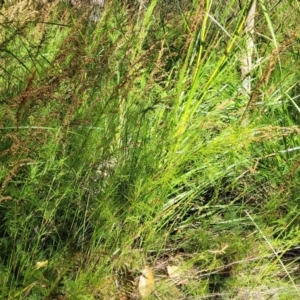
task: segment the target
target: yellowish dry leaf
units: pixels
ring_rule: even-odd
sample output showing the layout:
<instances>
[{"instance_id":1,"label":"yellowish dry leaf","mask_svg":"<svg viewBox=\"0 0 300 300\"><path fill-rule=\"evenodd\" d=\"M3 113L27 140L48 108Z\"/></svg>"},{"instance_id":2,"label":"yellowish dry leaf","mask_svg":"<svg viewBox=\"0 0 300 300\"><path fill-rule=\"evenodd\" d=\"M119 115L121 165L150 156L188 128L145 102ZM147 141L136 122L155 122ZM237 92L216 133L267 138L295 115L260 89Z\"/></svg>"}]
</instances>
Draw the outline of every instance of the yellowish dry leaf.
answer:
<instances>
[{"instance_id":1,"label":"yellowish dry leaf","mask_svg":"<svg viewBox=\"0 0 300 300\"><path fill-rule=\"evenodd\" d=\"M35 269L41 269L39 268L46 267L48 264L48 260L44 260L46 261L41 261L37 262L35 267L37 268Z\"/></svg>"},{"instance_id":2,"label":"yellowish dry leaf","mask_svg":"<svg viewBox=\"0 0 300 300\"><path fill-rule=\"evenodd\" d=\"M145 298L149 296L154 290L154 278L153 273L150 267L146 265L143 271L142 270L142 275L140 276L138 288L139 290L139 292L142 298Z\"/></svg>"},{"instance_id":3,"label":"yellowish dry leaf","mask_svg":"<svg viewBox=\"0 0 300 300\"><path fill-rule=\"evenodd\" d=\"M167 271L170 278L173 279L177 279L181 277L182 273L182 272L178 266L172 266L168 265L167 267Z\"/></svg>"}]
</instances>

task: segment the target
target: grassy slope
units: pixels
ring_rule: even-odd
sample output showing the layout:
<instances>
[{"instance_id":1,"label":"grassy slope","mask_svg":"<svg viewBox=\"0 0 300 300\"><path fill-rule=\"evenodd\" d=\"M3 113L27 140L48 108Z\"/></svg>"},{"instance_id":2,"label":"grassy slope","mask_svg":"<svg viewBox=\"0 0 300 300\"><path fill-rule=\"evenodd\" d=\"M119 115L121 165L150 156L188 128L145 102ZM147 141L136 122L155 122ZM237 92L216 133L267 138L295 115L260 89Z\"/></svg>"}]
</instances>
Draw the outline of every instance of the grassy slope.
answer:
<instances>
[{"instance_id":1,"label":"grassy slope","mask_svg":"<svg viewBox=\"0 0 300 300\"><path fill-rule=\"evenodd\" d=\"M0 143L0 217L2 221L0 227L0 273L1 299L51 299L63 294L68 299L138 299L136 283L139 271L147 263L155 273L156 289L149 299L259 299L297 299L299 279L297 261L299 238L298 188L299 164L299 113L297 93L299 84L299 72L290 66L299 64L299 53L296 18L300 8L293 4L268 5L265 15L261 4L258 9L255 58L258 62L253 72L253 94L249 97L242 93L239 63L244 37L237 27L242 21L242 11L233 0L225 7L212 6L202 1L181 1L182 6L167 6L152 0L146 9L129 8L112 1L103 11L101 19L97 24L88 21L88 13L81 9L71 9L64 4L55 2L40 8L21 2L13 6L2 8L1 58ZM166 267L171 265L178 266L183 270L176 278L169 278ZM213 10L214 21L205 13ZM293 29L284 25L283 18Z\"/></svg>"}]
</instances>

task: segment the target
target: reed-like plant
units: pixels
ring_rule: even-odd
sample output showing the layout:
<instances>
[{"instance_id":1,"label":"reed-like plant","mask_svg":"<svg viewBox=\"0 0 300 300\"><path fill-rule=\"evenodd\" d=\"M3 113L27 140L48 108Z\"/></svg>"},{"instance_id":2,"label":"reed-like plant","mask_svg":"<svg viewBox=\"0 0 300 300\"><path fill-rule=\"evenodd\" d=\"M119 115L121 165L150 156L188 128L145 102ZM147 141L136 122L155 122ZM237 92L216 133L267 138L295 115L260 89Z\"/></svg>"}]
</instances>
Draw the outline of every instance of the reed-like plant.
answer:
<instances>
[{"instance_id":1,"label":"reed-like plant","mask_svg":"<svg viewBox=\"0 0 300 300\"><path fill-rule=\"evenodd\" d=\"M187 0L153 1L106 1L97 23L90 19L91 9L87 6L75 7L60 1L45 3L22 1L7 3L1 8L0 133L0 299L139 299L137 279L145 265L152 267L156 284L150 299L178 299L195 298L238 299L299 298L299 276L297 271L299 244L298 182L299 170L299 71L292 67L299 63L298 28L299 4L289 1L257 1L255 23L249 32L249 14L254 1L234 1ZM247 74L240 71L245 53L251 56L252 65ZM282 22L283 15L287 24L294 24L292 30ZM167 273L171 266L176 273ZM252 41L249 52L249 33ZM245 94L245 75L248 88Z\"/></svg>"}]
</instances>

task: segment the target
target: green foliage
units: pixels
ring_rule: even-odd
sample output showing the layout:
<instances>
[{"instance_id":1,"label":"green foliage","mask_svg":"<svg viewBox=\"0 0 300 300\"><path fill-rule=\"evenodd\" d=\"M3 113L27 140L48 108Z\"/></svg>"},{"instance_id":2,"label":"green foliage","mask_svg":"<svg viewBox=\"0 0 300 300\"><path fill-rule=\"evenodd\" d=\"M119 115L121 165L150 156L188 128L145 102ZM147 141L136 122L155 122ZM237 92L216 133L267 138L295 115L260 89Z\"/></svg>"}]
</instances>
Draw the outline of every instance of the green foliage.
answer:
<instances>
[{"instance_id":1,"label":"green foliage","mask_svg":"<svg viewBox=\"0 0 300 300\"><path fill-rule=\"evenodd\" d=\"M153 268L156 279L156 291L152 298L170 299L210 297L224 299L244 299L246 294L255 299L275 295L283 299L297 299L299 279L297 268L299 237L298 189L299 173L299 71L291 67L300 63L296 16L300 8L292 1L270 2L259 1L256 22L254 67L251 73L252 87L251 96L243 92L240 71L240 57L245 48L244 22L249 3L245 2L241 8L237 1L227 1L224 7L210 1L177 1L175 6L166 1L148 1L147 5L133 1L109 1L102 9L100 18L96 23L90 20L91 7L70 7L67 3L55 2L44 4L19 2L1 7L0 134L0 293L2 299L52 299L62 294L68 299L127 299L138 298L136 280L145 263ZM181 266L184 272L175 280L167 274L167 265ZM282 23L283 16L288 24L293 24L293 31Z\"/></svg>"}]
</instances>

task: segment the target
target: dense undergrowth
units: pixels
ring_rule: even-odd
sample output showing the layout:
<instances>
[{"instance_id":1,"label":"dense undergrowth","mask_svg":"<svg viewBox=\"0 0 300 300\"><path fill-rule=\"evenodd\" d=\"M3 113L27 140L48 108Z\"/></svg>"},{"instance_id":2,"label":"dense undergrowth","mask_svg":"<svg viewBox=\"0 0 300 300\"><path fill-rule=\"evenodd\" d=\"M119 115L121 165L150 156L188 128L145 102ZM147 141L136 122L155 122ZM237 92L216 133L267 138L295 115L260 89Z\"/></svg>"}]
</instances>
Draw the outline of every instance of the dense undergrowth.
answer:
<instances>
[{"instance_id":1,"label":"dense undergrowth","mask_svg":"<svg viewBox=\"0 0 300 300\"><path fill-rule=\"evenodd\" d=\"M82 5L73 7L63 2L16 1L4 3L1 9L0 130L0 299L140 299L137 284L139 272L146 264L154 271L155 289L148 299L298 299L300 293L299 258L299 167L300 163L299 112L300 49L299 44L299 3L295 1L258 1L255 30L254 64L251 73L251 94L243 90L240 69L240 57L245 50L246 34L242 27L250 3L240 4L236 1L155 1L114 1L106 3L97 22L91 19L91 9ZM173 276L167 273L167 266L180 267L180 272Z\"/></svg>"}]
</instances>

